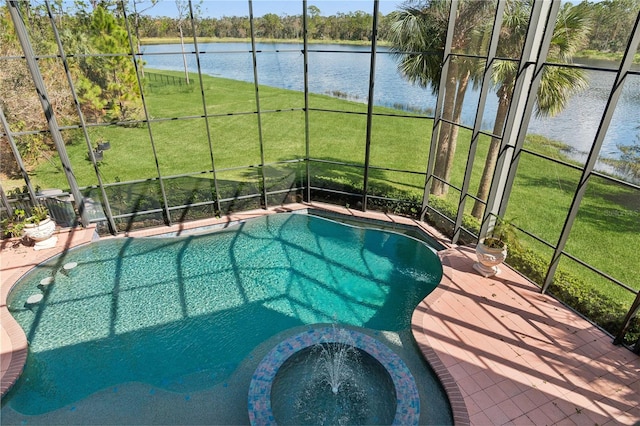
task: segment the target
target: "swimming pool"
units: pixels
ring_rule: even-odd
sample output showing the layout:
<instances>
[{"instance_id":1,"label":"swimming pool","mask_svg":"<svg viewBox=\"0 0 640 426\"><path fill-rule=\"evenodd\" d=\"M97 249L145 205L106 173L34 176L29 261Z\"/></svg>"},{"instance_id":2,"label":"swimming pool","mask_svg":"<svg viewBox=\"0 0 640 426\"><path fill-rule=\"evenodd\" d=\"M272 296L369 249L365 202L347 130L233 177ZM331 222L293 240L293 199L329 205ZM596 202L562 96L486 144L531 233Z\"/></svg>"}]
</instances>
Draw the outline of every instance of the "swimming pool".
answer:
<instances>
[{"instance_id":1,"label":"swimming pool","mask_svg":"<svg viewBox=\"0 0 640 426\"><path fill-rule=\"evenodd\" d=\"M248 423L246 395L253 370L263 355L281 339L310 324L337 323L357 327L385 341L414 371L425 397L422 423L451 423L451 413L441 388L417 353L410 332L410 316L417 303L433 290L442 277L442 266L433 251L420 241L397 234L375 230L366 230L303 214L278 214L256 219L211 234L172 238L113 239L96 242L41 265L18 283L8 298L9 309L25 331L31 347L23 375L2 403L3 424L43 421L53 423L209 423L228 424ZM37 293L44 294L43 301L27 309L25 300ZM77 267L65 272L62 264L77 262ZM52 276L55 282L47 286L39 283Z\"/></svg>"}]
</instances>

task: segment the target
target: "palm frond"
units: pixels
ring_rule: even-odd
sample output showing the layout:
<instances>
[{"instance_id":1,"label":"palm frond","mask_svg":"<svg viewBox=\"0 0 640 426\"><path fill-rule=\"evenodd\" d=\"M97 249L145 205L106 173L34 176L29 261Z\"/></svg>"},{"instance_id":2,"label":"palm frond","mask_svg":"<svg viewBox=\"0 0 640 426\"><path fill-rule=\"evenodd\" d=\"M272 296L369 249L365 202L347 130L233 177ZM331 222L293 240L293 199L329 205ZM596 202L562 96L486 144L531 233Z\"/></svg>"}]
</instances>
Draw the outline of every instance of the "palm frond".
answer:
<instances>
[{"instance_id":1,"label":"palm frond","mask_svg":"<svg viewBox=\"0 0 640 426\"><path fill-rule=\"evenodd\" d=\"M586 46L591 30L591 22L586 9L572 6L570 3L566 3L559 11L551 42L550 55L552 58L556 58L563 62L570 62L575 53Z\"/></svg>"},{"instance_id":2,"label":"palm frond","mask_svg":"<svg viewBox=\"0 0 640 426\"><path fill-rule=\"evenodd\" d=\"M445 23L438 18L438 14L434 14L432 10L424 7L416 7L406 4L399 10L392 13L390 31L391 50L398 59L398 70L410 83L425 87L431 86L436 91L440 76L443 58L445 29Z\"/></svg>"},{"instance_id":3,"label":"palm frond","mask_svg":"<svg viewBox=\"0 0 640 426\"><path fill-rule=\"evenodd\" d=\"M536 117L545 116L555 116L565 108L570 97L574 94L586 88L588 84L585 71L581 69L564 67L548 66L544 68L538 93L536 113Z\"/></svg>"}]
</instances>

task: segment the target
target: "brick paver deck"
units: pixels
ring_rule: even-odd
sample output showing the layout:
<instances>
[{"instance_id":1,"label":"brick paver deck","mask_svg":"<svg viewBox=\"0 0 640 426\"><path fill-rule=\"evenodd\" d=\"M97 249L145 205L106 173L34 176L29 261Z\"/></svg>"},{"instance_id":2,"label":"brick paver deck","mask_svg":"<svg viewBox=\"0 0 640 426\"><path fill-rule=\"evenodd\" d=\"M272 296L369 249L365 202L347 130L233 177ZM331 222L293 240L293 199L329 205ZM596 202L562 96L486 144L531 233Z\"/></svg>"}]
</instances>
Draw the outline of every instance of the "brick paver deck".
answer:
<instances>
[{"instance_id":1,"label":"brick paver deck","mask_svg":"<svg viewBox=\"0 0 640 426\"><path fill-rule=\"evenodd\" d=\"M640 420L640 358L625 348L612 345L611 337L551 297L540 293L539 288L508 267L504 267L498 276L490 278L481 277L472 267L475 260L475 249L459 246L440 253L444 268L444 277L438 289L419 304L413 315L412 325L415 338L436 371L444 371L452 381L459 388L458 396L449 394L452 405L465 403L470 425L632 425ZM460 417L460 425L467 420Z\"/></svg>"}]
</instances>

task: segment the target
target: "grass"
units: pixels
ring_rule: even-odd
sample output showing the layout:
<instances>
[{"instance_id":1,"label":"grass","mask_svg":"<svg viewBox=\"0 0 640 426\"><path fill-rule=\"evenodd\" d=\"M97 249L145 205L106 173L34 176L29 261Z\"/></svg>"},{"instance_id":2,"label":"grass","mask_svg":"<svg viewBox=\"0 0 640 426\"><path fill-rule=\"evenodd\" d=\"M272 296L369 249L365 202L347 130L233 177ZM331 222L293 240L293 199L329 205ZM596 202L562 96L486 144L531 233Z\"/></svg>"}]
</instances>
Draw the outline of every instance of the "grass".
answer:
<instances>
[{"instance_id":1,"label":"grass","mask_svg":"<svg viewBox=\"0 0 640 426\"><path fill-rule=\"evenodd\" d=\"M624 52L604 52L596 50L583 50L578 52L577 52L574 58L576 60L580 58L583 58L595 60L604 60L617 62L621 62ZM634 55L633 63L640 64L640 52Z\"/></svg>"},{"instance_id":2,"label":"grass","mask_svg":"<svg viewBox=\"0 0 640 426\"><path fill-rule=\"evenodd\" d=\"M212 166L202 101L197 75L192 75L193 85L175 86L148 82L145 93L151 118L198 117L152 123L151 132L145 127L93 127L89 130L93 140L104 139L111 141L111 150L105 152L99 171L105 183L152 178L158 175L153 155L156 150L161 175L168 176L210 170ZM631 247L640 247L640 195L630 189L599 179L591 179L567 245L568 252L634 288L640 289L640 284ZM553 245L557 244L567 213L580 178L580 171L523 153L506 216L516 218L516 224ZM254 89L252 84L231 80L203 76L205 99L210 116L208 122L216 169L259 165L261 161ZM357 167L312 163L312 175L319 179L352 188L362 188L367 116L311 110L310 115L310 157L316 159L346 162ZM373 116L372 125L371 166L425 172L433 121L418 116L405 117ZM304 107L302 93L260 86L260 103L263 110L282 111L263 114L261 118L265 161L271 163L305 158L304 111L291 109ZM392 193L420 199L424 183L424 175L372 170L370 188L378 193ZM74 140L67 148L80 186L96 185L97 181L93 167L87 159L87 145L76 133L65 134L66 140ZM563 259L561 267L628 305L633 294L593 277L593 273L571 261ZM42 163L32 175L34 183L44 188L64 188L68 186L61 168L52 166L55 161ZM310 108L366 113L365 104L310 93ZM462 185L471 132L461 128L451 181L456 186ZM563 158L562 145L538 136L528 136L527 148L557 158ZM480 138L469 191L474 194L478 186L489 142L488 137ZM220 173L225 180L256 180L256 169L243 169ZM523 241L545 259L550 260L552 250L523 235ZM452 206L458 206L459 194L452 188L442 201ZM385 108L376 108L375 112L403 115L407 113ZM464 209L469 213L474 200L468 200ZM209 179L210 173L193 179ZM153 134L154 146L150 142L149 133ZM182 73L162 72L178 76ZM286 166L280 172L286 174Z\"/></svg>"}]
</instances>

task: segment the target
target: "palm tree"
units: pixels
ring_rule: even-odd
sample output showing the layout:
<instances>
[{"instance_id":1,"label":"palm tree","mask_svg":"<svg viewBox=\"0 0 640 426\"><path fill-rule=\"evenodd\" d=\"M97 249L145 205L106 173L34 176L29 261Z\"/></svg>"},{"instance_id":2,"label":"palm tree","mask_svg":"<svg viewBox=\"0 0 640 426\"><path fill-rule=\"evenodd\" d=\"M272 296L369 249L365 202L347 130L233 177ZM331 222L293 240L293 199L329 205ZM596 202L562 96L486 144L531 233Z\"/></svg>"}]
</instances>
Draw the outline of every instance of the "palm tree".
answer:
<instances>
[{"instance_id":1,"label":"palm tree","mask_svg":"<svg viewBox=\"0 0 640 426\"><path fill-rule=\"evenodd\" d=\"M543 69L540 85L537 94L536 116L554 116L565 108L569 98L575 93L585 88L587 84L584 71L576 68L548 66ZM559 12L550 47L549 57L553 62L569 63L576 51L585 45L591 30L586 9L574 6L566 2ZM526 1L511 0L507 3L497 57L518 57L526 35L528 18L533 0ZM493 85L497 87L498 105L493 130L493 135L501 135L506 119L518 69L517 61L495 61L492 72ZM491 140L477 195L478 200L486 200L488 195L499 151L501 140L495 137ZM475 218L482 219L484 204L476 199L471 213Z\"/></svg>"},{"instance_id":2,"label":"palm tree","mask_svg":"<svg viewBox=\"0 0 640 426\"><path fill-rule=\"evenodd\" d=\"M428 1L408 2L401 6L400 10L392 13L389 37L394 52L399 58L398 70L409 82L424 87L431 87L435 94L438 91L442 68L444 47L448 22L450 2L443 0L426 0ZM434 174L445 181L449 181L456 148L459 127L449 123L459 123L461 115L463 102L470 79L478 76L470 61L461 57L453 57L450 61L445 88L442 115L438 137ZM459 3L455 35L451 50L462 49L476 39L476 29L487 16L485 12L489 9L491 2L470 0ZM448 190L448 185L434 178L430 191L433 195L445 195Z\"/></svg>"},{"instance_id":3,"label":"palm tree","mask_svg":"<svg viewBox=\"0 0 640 426\"><path fill-rule=\"evenodd\" d=\"M443 60L443 53L446 35L448 5L444 2L432 2L427 4L414 7L409 4L403 5L400 10L392 13L390 31L390 38L392 49L399 58L398 69L402 76L412 83L424 88L431 86L434 94L438 92ZM436 165L436 174L443 177L439 172L442 165L446 163L446 153L451 148L450 141L451 127L449 121L453 121L456 87L456 73L455 64L451 63L445 87L445 94L443 104L443 118L448 121L441 122L441 127L439 135ZM431 192L440 195L446 190L437 179L432 182Z\"/></svg>"}]
</instances>

